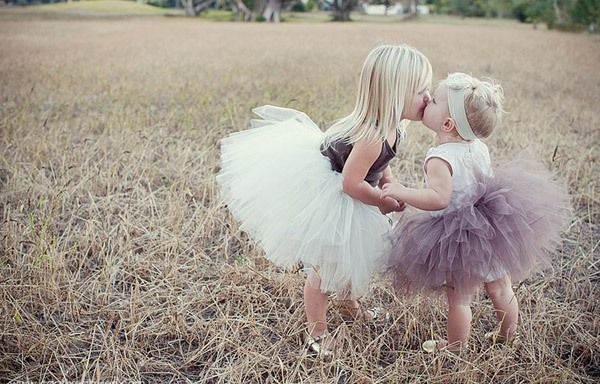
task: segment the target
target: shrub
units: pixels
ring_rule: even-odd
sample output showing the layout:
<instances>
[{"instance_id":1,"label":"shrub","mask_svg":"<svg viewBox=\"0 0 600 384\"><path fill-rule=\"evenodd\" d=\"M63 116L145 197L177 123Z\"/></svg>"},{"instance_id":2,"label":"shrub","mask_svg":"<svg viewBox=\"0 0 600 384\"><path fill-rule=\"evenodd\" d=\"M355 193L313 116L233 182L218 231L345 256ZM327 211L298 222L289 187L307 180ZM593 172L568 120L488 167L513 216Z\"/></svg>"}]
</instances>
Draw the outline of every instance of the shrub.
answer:
<instances>
[{"instance_id":1,"label":"shrub","mask_svg":"<svg viewBox=\"0 0 600 384\"><path fill-rule=\"evenodd\" d=\"M561 31L568 32L583 32L586 28L587 27L581 24L571 23L566 23L560 24L556 23L554 24L553 25L554 29Z\"/></svg>"},{"instance_id":2,"label":"shrub","mask_svg":"<svg viewBox=\"0 0 600 384\"><path fill-rule=\"evenodd\" d=\"M293 12L306 12L306 8L304 4L300 1L297 2L293 4L292 5L290 9Z\"/></svg>"}]
</instances>

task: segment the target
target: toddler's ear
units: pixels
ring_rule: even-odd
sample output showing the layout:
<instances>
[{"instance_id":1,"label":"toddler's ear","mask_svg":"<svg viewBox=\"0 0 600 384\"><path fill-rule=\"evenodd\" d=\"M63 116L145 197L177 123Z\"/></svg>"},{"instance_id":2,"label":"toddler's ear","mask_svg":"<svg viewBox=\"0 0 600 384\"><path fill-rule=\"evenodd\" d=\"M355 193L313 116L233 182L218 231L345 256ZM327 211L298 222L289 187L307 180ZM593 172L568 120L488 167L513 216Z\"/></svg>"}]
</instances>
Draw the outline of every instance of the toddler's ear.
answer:
<instances>
[{"instance_id":1,"label":"toddler's ear","mask_svg":"<svg viewBox=\"0 0 600 384\"><path fill-rule=\"evenodd\" d=\"M454 120L450 117L447 117L442 124L442 131L448 133L453 132L451 131L456 130L456 124Z\"/></svg>"}]
</instances>

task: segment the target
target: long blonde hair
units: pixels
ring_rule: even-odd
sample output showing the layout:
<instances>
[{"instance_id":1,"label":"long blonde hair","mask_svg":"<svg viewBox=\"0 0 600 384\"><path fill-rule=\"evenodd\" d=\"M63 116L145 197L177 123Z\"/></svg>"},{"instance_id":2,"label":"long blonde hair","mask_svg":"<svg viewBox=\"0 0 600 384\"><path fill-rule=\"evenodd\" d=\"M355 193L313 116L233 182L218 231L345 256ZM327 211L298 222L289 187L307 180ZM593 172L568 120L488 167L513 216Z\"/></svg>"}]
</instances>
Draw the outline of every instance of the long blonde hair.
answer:
<instances>
[{"instance_id":1,"label":"long blonde hair","mask_svg":"<svg viewBox=\"0 0 600 384\"><path fill-rule=\"evenodd\" d=\"M404 138L407 121L402 121L402 114L419 90L426 90L431 86L432 76L432 68L428 59L418 50L408 45L384 45L374 48L365 59L359 79L356 104L352 113L334 123L325 133L324 143L328 147L331 143L341 140L348 143L352 143L365 139L376 141L382 141L386 138L388 129L394 126L400 136Z\"/></svg>"}]
</instances>

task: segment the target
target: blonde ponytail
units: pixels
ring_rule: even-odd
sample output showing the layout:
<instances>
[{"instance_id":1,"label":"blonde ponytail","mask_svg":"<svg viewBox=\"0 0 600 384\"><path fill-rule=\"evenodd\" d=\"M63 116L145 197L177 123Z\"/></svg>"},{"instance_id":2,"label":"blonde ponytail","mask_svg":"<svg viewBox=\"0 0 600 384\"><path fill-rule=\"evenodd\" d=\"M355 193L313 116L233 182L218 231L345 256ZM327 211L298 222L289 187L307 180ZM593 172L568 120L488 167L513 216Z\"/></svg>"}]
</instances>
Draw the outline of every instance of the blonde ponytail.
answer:
<instances>
[{"instance_id":1,"label":"blonde ponytail","mask_svg":"<svg viewBox=\"0 0 600 384\"><path fill-rule=\"evenodd\" d=\"M482 138L487 138L492 132L500 121L505 112L504 107L504 93L503 88L492 79L487 77L483 80L475 78L471 78L471 91L465 94L465 109L468 121L477 137Z\"/></svg>"}]
</instances>

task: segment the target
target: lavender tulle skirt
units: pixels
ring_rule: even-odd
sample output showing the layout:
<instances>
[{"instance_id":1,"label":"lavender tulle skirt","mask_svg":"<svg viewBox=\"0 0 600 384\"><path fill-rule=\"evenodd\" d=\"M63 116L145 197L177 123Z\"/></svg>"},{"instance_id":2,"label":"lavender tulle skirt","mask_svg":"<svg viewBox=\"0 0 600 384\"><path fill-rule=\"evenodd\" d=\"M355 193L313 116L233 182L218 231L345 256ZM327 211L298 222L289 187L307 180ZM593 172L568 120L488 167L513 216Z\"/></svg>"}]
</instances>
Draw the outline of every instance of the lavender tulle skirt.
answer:
<instances>
[{"instance_id":1,"label":"lavender tulle skirt","mask_svg":"<svg viewBox=\"0 0 600 384\"><path fill-rule=\"evenodd\" d=\"M429 212L405 213L391 233L391 250L388 264L395 288L401 293L430 293L444 287L452 287L457 293L470 294L483 282L488 282L509 275L513 282L522 280L531 274L551 266L550 254L561 242L561 234L567 227L571 210L570 199L565 189L552 181L550 173L544 170L540 164L523 155L496 168L494 178L480 177L474 197L455 202L440 215Z\"/></svg>"}]
</instances>

